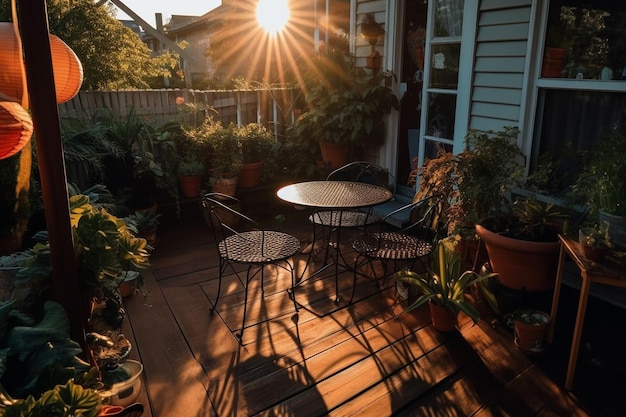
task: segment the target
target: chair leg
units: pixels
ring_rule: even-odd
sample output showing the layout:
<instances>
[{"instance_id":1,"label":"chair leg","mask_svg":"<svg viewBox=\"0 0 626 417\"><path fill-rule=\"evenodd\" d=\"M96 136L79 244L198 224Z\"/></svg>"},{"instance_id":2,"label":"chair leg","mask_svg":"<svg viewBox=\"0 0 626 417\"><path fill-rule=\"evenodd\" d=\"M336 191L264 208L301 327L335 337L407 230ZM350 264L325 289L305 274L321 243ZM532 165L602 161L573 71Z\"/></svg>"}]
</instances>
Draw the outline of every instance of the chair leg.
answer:
<instances>
[{"instance_id":1,"label":"chair leg","mask_svg":"<svg viewBox=\"0 0 626 417\"><path fill-rule=\"evenodd\" d=\"M243 334L245 329L245 325L247 310L248 295L248 291L250 280L250 272L253 266L249 266L247 270L246 279L246 284L244 290L244 307L242 320L241 329L240 333L236 336L239 340L240 345L243 345Z\"/></svg>"},{"instance_id":2,"label":"chair leg","mask_svg":"<svg viewBox=\"0 0 626 417\"><path fill-rule=\"evenodd\" d=\"M220 296L222 283L222 278L226 265L227 265L225 261L221 258L220 257L219 266L218 287L215 301L212 308L211 307L210 311L212 314L215 310Z\"/></svg>"}]
</instances>

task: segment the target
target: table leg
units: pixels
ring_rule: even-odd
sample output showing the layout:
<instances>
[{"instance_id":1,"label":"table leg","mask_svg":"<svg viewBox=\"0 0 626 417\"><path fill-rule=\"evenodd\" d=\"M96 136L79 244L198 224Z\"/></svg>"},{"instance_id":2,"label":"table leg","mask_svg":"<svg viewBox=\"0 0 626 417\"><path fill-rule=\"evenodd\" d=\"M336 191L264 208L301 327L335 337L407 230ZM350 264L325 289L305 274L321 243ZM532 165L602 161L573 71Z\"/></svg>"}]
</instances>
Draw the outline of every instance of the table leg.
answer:
<instances>
[{"instance_id":1,"label":"table leg","mask_svg":"<svg viewBox=\"0 0 626 417\"><path fill-rule=\"evenodd\" d=\"M581 288L575 325L572 343L566 377L565 386L566 389L571 390L573 385L575 369L579 351L587 304L591 283L587 273L583 271L581 274L582 279Z\"/></svg>"},{"instance_id":2,"label":"table leg","mask_svg":"<svg viewBox=\"0 0 626 417\"><path fill-rule=\"evenodd\" d=\"M556 277L555 282L553 298L551 312L551 320L548 339L548 343L552 343L553 339L559 300L563 274L566 252L565 248L563 244L561 244L558 264Z\"/></svg>"}]
</instances>

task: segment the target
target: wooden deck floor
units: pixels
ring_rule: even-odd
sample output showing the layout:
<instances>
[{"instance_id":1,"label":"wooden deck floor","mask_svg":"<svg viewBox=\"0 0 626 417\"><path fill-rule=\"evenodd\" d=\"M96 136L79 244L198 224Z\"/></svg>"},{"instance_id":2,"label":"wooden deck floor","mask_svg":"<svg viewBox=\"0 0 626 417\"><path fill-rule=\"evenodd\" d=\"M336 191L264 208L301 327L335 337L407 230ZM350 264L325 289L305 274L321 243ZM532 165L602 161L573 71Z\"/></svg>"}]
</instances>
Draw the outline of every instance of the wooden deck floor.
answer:
<instances>
[{"instance_id":1,"label":"wooden deck floor","mask_svg":"<svg viewBox=\"0 0 626 417\"><path fill-rule=\"evenodd\" d=\"M558 383L548 377L536 361L523 355L513 344L510 330L501 326L493 328L485 320L475 326L465 321L458 332L443 335L430 326L427 311L403 314L390 284L377 291L370 281L359 281L354 303L334 305L334 277L331 270L305 283L297 292L297 300L303 307L295 321L293 303L286 294L290 278L282 271L276 279L267 279L263 299L257 285L250 290L249 310L243 346L239 345L233 334L240 326L243 296L242 287L233 275L227 276L222 289L222 297L214 314L208 313L217 288L217 261L206 225L195 207L185 207L182 220L166 222L160 228L161 240L153 255L151 271L146 276L147 298L136 294L126 300L128 315L127 325L134 341L133 355L144 363L145 390L140 398L148 410L143 414L158 417L217 416L450 416L584 416L590 410L561 388L564 367ZM286 230L306 240L310 229L301 212L285 207L287 213ZM340 276L340 293L349 299L353 275L345 273ZM305 257L300 254L296 260L300 268L304 265Z\"/></svg>"}]
</instances>

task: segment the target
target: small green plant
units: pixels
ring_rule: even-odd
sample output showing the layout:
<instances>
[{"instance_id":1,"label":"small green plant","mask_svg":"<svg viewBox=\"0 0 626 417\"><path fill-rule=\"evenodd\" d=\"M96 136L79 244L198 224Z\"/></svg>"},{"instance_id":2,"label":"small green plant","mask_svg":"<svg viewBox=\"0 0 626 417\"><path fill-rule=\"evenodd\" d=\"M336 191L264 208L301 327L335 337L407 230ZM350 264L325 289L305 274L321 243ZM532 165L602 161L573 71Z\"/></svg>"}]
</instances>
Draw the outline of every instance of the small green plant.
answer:
<instances>
[{"instance_id":1,"label":"small green plant","mask_svg":"<svg viewBox=\"0 0 626 417\"><path fill-rule=\"evenodd\" d=\"M430 301L438 305L449 309L455 313L461 311L468 315L475 323L479 320L479 314L475 307L466 298L466 293L473 285L478 284L497 274L484 272L479 274L470 270L461 272L461 254L454 248L458 241L453 237L449 237L440 241L437 245L433 268L436 272L419 274L408 270L397 272L395 278L406 284L417 287L423 294L407 308L407 311L414 309Z\"/></svg>"},{"instance_id":2,"label":"small green plant","mask_svg":"<svg viewBox=\"0 0 626 417\"><path fill-rule=\"evenodd\" d=\"M140 210L124 218L128 228L132 231L137 235L143 232L151 230L158 226L162 215L156 211L144 210Z\"/></svg>"},{"instance_id":3,"label":"small green plant","mask_svg":"<svg viewBox=\"0 0 626 417\"><path fill-rule=\"evenodd\" d=\"M608 222L605 222L601 225L595 224L591 226L585 227L580 228L579 239L580 243L589 246L596 248L612 248L613 244L609 232L610 225Z\"/></svg>"},{"instance_id":4,"label":"small green plant","mask_svg":"<svg viewBox=\"0 0 626 417\"><path fill-rule=\"evenodd\" d=\"M534 241L554 241L558 239L556 235L559 231L556 224L563 221L563 228L562 232L567 233L567 219L569 215L556 205L551 203L544 203L532 198L519 198L514 202L513 213L516 218L515 224L516 228L515 233L516 237Z\"/></svg>"},{"instance_id":5,"label":"small green plant","mask_svg":"<svg viewBox=\"0 0 626 417\"><path fill-rule=\"evenodd\" d=\"M514 322L517 321L533 326L537 326L546 325L549 323L547 316L535 310L519 309L504 315L503 319L507 326L512 327Z\"/></svg>"},{"instance_id":6,"label":"small green plant","mask_svg":"<svg viewBox=\"0 0 626 417\"><path fill-rule=\"evenodd\" d=\"M203 163L197 158L193 157L188 157L182 159L179 163L177 169L178 175L185 176L195 176L204 174L205 167Z\"/></svg>"}]
</instances>

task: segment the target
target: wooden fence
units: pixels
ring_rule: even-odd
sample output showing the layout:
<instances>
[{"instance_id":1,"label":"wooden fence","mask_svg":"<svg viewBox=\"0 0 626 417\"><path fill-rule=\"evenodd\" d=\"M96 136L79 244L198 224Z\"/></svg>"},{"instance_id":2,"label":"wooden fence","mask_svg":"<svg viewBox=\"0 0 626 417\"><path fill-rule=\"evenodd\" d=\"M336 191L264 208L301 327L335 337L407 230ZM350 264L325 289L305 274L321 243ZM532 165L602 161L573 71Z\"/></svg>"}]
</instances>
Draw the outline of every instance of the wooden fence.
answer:
<instances>
[{"instance_id":1,"label":"wooden fence","mask_svg":"<svg viewBox=\"0 0 626 417\"><path fill-rule=\"evenodd\" d=\"M284 129L294 121L294 105L299 91L293 89L249 90L218 90L163 89L157 90L80 91L78 95L68 102L59 105L59 112L61 119L80 119L87 120L99 111L111 111L115 117L125 117L130 111L134 111L136 115L148 118L159 124L174 121L196 124L200 122L206 117L212 115L215 120L221 120L223 124L234 123L241 126L250 123L259 123L274 130L277 137L284 134Z\"/></svg>"}]
</instances>

